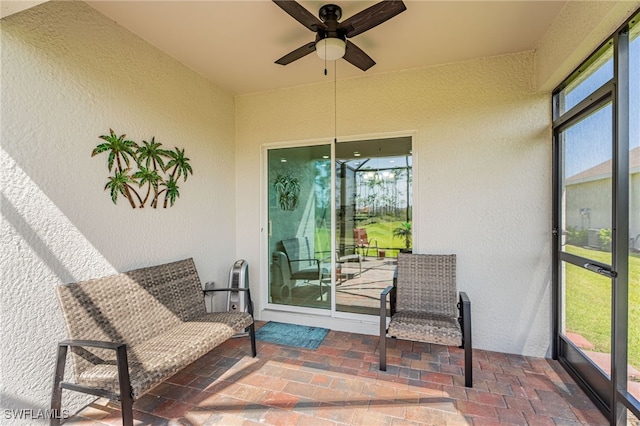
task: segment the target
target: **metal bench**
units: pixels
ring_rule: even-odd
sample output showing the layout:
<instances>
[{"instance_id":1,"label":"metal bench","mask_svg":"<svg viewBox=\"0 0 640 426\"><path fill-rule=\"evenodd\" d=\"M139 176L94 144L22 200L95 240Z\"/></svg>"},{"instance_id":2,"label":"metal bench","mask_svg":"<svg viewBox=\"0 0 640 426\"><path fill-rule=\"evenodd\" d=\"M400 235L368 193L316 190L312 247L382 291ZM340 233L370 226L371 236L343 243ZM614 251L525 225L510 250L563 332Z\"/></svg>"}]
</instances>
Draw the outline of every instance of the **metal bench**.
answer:
<instances>
[{"instance_id":1,"label":"metal bench","mask_svg":"<svg viewBox=\"0 0 640 426\"><path fill-rule=\"evenodd\" d=\"M69 339L59 343L51 405L52 412L60 412L62 390L66 389L120 401L123 425L133 425L133 401L231 337L248 329L252 348L252 356L256 356L255 332L252 305L249 288L218 289L206 291L238 291L245 295L247 312L226 312L206 313L203 290L192 258L176 262L144 268L102 278L58 286L57 293L67 326ZM70 352L75 381L64 381L66 359ZM53 426L59 424L60 418L50 420Z\"/></svg>"}]
</instances>

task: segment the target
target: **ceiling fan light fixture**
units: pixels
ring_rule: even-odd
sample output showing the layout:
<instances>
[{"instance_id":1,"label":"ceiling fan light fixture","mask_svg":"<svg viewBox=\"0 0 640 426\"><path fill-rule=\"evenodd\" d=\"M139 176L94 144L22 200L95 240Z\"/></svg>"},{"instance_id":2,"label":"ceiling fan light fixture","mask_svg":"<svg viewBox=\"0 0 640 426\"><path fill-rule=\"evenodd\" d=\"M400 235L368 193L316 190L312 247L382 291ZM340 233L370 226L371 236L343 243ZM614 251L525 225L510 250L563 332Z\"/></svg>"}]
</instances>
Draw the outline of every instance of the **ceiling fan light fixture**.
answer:
<instances>
[{"instance_id":1,"label":"ceiling fan light fixture","mask_svg":"<svg viewBox=\"0 0 640 426\"><path fill-rule=\"evenodd\" d=\"M346 47L345 41L339 38L329 37L320 40L316 42L316 52L319 57L324 60L329 60L331 61L339 59L343 57L345 53Z\"/></svg>"}]
</instances>

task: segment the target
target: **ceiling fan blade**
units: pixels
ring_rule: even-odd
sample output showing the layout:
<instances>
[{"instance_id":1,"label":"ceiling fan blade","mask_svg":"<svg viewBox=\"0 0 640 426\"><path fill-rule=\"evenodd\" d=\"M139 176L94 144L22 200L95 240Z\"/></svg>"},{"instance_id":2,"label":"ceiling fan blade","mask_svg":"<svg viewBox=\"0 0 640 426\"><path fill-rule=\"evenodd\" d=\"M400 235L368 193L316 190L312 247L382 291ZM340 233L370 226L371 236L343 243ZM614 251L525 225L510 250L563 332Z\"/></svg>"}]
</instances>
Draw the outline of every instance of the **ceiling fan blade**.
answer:
<instances>
[{"instance_id":1,"label":"ceiling fan blade","mask_svg":"<svg viewBox=\"0 0 640 426\"><path fill-rule=\"evenodd\" d=\"M319 29L326 30L327 28L326 24L312 14L305 8L294 0L273 0L274 3L307 28L312 31L317 32Z\"/></svg>"},{"instance_id":2,"label":"ceiling fan blade","mask_svg":"<svg viewBox=\"0 0 640 426\"><path fill-rule=\"evenodd\" d=\"M311 42L293 51L274 62L281 65L286 65L307 55L315 51L316 50L315 46L315 42Z\"/></svg>"},{"instance_id":3,"label":"ceiling fan blade","mask_svg":"<svg viewBox=\"0 0 640 426\"><path fill-rule=\"evenodd\" d=\"M364 71L370 69L376 62L363 51L353 43L347 39L346 44L345 55L342 57L347 61L353 65Z\"/></svg>"},{"instance_id":4,"label":"ceiling fan blade","mask_svg":"<svg viewBox=\"0 0 640 426\"><path fill-rule=\"evenodd\" d=\"M350 38L362 33L388 20L407 9L402 0L384 0L356 14L339 24L338 30Z\"/></svg>"}]
</instances>

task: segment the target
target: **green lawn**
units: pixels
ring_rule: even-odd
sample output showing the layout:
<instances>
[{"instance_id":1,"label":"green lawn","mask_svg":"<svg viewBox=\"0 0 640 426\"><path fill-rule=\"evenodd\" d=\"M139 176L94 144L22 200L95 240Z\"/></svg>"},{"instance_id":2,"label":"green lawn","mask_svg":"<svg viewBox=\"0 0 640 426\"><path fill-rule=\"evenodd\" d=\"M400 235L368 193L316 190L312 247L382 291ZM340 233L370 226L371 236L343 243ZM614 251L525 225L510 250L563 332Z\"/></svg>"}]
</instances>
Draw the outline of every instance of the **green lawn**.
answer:
<instances>
[{"instance_id":1,"label":"green lawn","mask_svg":"<svg viewBox=\"0 0 640 426\"><path fill-rule=\"evenodd\" d=\"M393 237L393 230L405 222L399 221L390 221L388 222L381 222L370 224L363 227L367 230L367 235L369 240L376 239L378 248L395 249L400 249L405 248L405 243L404 239ZM315 253L329 254L330 250L330 229L326 228L317 228L315 234ZM395 257L398 251L386 252L386 257ZM373 251L370 251L370 255L375 255Z\"/></svg>"},{"instance_id":2,"label":"green lawn","mask_svg":"<svg viewBox=\"0 0 640 426\"><path fill-rule=\"evenodd\" d=\"M595 345L595 351L610 353L611 301L611 281L602 276L595 274L577 266L567 265L566 270L566 330L581 335ZM629 364L640 369L640 257L634 255L630 258L629 285L629 319L628 323L629 347ZM564 248L568 252L605 263L610 263L610 253L568 245Z\"/></svg>"},{"instance_id":3,"label":"green lawn","mask_svg":"<svg viewBox=\"0 0 640 426\"><path fill-rule=\"evenodd\" d=\"M399 250L405 248L405 240L397 237L393 237L393 230L401 226L404 221L391 221L387 222L380 222L367 225L365 227L367 231L367 235L369 239L377 239L377 243L378 247L387 249L394 248ZM395 251L390 254L387 254L387 257L396 256L397 251Z\"/></svg>"}]
</instances>

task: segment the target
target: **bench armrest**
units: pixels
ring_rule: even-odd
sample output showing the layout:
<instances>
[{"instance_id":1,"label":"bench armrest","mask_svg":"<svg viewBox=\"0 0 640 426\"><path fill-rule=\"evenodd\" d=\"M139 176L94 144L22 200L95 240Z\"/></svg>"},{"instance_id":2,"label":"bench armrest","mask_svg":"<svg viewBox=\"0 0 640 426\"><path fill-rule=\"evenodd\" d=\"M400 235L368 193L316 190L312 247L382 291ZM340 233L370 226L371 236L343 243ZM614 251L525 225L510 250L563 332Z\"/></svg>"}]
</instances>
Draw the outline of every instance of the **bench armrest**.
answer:
<instances>
[{"instance_id":1,"label":"bench armrest","mask_svg":"<svg viewBox=\"0 0 640 426\"><path fill-rule=\"evenodd\" d=\"M126 348L126 344L117 342L104 341L88 340L65 340L59 342L58 346L79 347L90 347L106 349L116 350L124 345Z\"/></svg>"},{"instance_id":2,"label":"bench armrest","mask_svg":"<svg viewBox=\"0 0 640 426\"><path fill-rule=\"evenodd\" d=\"M133 416L132 412L133 400L133 391L131 385L129 371L127 352L127 344L116 342L89 340L65 340L59 342L54 377L54 383L52 392L51 405L52 412L59 413L61 409L61 403L62 389L67 389L109 399L119 400L121 404L123 420L123 425L133 425ZM116 363L118 374L119 394L102 389L79 385L74 383L64 382L64 377L67 354L69 347L90 347L113 350L116 352ZM59 425L61 420L52 418L51 425Z\"/></svg>"},{"instance_id":3,"label":"bench armrest","mask_svg":"<svg viewBox=\"0 0 640 426\"><path fill-rule=\"evenodd\" d=\"M215 289L206 289L202 291L205 295L210 292L228 292L232 291L245 292L246 294L246 304L249 314L253 317L254 312L253 307L253 303L250 294L250 288L217 288Z\"/></svg>"}]
</instances>

